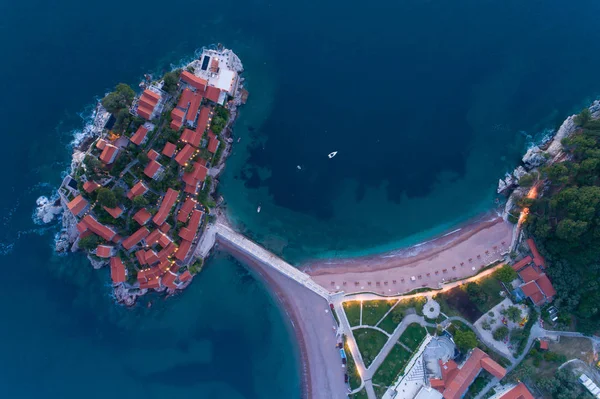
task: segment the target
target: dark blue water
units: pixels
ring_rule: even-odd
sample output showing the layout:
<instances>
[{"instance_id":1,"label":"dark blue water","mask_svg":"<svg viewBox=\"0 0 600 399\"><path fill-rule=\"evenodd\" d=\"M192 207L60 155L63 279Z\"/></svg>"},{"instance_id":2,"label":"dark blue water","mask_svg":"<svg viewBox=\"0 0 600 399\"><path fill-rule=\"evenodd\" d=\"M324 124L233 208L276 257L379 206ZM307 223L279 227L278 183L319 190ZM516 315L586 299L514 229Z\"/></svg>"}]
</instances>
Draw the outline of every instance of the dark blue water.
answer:
<instances>
[{"instance_id":1,"label":"dark blue water","mask_svg":"<svg viewBox=\"0 0 600 399\"><path fill-rule=\"evenodd\" d=\"M107 271L92 271L82 256L56 257L51 248L56 226L36 226L32 221L33 204L39 195L50 195L68 165L74 129L81 129L93 100L122 80L135 85L145 71L164 71L205 44L220 42L235 50L244 62L251 95L234 133L241 137L221 182L232 218L266 245L294 261L316 256L362 253L414 242L492 206L496 178L515 164L527 143L593 98L598 91L596 72L600 67L600 55L594 48L600 37L595 17L600 6L591 0L569 3L554 1L430 1L330 2L207 1L47 2L37 1L0 4L0 76L3 90L0 105L3 145L0 247L5 281L1 308L4 322L0 340L0 387L6 396L60 398L122 396L138 397L297 398L299 379L293 342L281 315L264 289L239 266L223 257L210 261L202 275L181 296L130 311L114 305L109 295ZM336 149L340 153L331 161L325 156Z\"/></svg>"}]
</instances>

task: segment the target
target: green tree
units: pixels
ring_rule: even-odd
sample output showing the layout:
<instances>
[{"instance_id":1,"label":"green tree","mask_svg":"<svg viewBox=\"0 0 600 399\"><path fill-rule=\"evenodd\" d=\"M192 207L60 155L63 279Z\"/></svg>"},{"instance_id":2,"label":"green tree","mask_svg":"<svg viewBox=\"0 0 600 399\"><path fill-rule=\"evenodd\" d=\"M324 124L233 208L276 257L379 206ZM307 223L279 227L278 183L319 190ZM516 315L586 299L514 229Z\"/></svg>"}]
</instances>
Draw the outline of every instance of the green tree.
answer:
<instances>
[{"instance_id":1,"label":"green tree","mask_svg":"<svg viewBox=\"0 0 600 399\"><path fill-rule=\"evenodd\" d=\"M590 108L584 108L579 114L575 116L574 121L576 125L582 127L584 126L590 121L591 117L591 113L589 109Z\"/></svg>"},{"instance_id":2,"label":"green tree","mask_svg":"<svg viewBox=\"0 0 600 399\"><path fill-rule=\"evenodd\" d=\"M507 283L509 283L516 279L518 276L517 272L514 271L511 266L507 265L504 265L498 269L494 272L494 277L502 282Z\"/></svg>"},{"instance_id":3,"label":"green tree","mask_svg":"<svg viewBox=\"0 0 600 399\"><path fill-rule=\"evenodd\" d=\"M523 187L531 187L533 184L535 180L535 178L530 174L524 174L519 180L519 185Z\"/></svg>"},{"instance_id":4,"label":"green tree","mask_svg":"<svg viewBox=\"0 0 600 399\"><path fill-rule=\"evenodd\" d=\"M116 87L114 91L105 96L102 100L102 104L105 109L109 112L115 114L119 111L130 106L132 103L135 96L135 93L132 88L128 85L123 83L119 83Z\"/></svg>"},{"instance_id":5,"label":"green tree","mask_svg":"<svg viewBox=\"0 0 600 399\"><path fill-rule=\"evenodd\" d=\"M473 282L471 282L466 285L466 291L471 301L479 305L483 305L487 302L488 296L478 284Z\"/></svg>"},{"instance_id":6,"label":"green tree","mask_svg":"<svg viewBox=\"0 0 600 399\"><path fill-rule=\"evenodd\" d=\"M521 318L521 312L519 308L515 306L509 306L505 311L503 314L511 321L515 323L519 321Z\"/></svg>"},{"instance_id":7,"label":"green tree","mask_svg":"<svg viewBox=\"0 0 600 399\"><path fill-rule=\"evenodd\" d=\"M132 202L135 207L140 208L147 206L149 202L143 195L139 195L139 196L133 198Z\"/></svg>"},{"instance_id":8,"label":"green tree","mask_svg":"<svg viewBox=\"0 0 600 399\"><path fill-rule=\"evenodd\" d=\"M141 166L146 166L149 161L149 159L148 155L144 152L140 152L137 156L137 160L143 165Z\"/></svg>"},{"instance_id":9,"label":"green tree","mask_svg":"<svg viewBox=\"0 0 600 399\"><path fill-rule=\"evenodd\" d=\"M507 338L509 333L509 329L505 326L499 326L493 333L493 338L497 341L502 341Z\"/></svg>"},{"instance_id":10,"label":"green tree","mask_svg":"<svg viewBox=\"0 0 600 399\"><path fill-rule=\"evenodd\" d=\"M100 243L100 238L95 235L91 235L80 239L78 244L79 248L84 249L82 250L90 251L96 248Z\"/></svg>"},{"instance_id":11,"label":"green tree","mask_svg":"<svg viewBox=\"0 0 600 399\"><path fill-rule=\"evenodd\" d=\"M127 108L122 108L116 112L116 121L114 125L112 130L115 132L120 134L124 132L131 122L131 116Z\"/></svg>"},{"instance_id":12,"label":"green tree","mask_svg":"<svg viewBox=\"0 0 600 399\"><path fill-rule=\"evenodd\" d=\"M467 331L457 330L454 335L454 341L459 350L466 352L471 349L477 346L478 342L477 343L477 338L474 332L469 330Z\"/></svg>"},{"instance_id":13,"label":"green tree","mask_svg":"<svg viewBox=\"0 0 600 399\"><path fill-rule=\"evenodd\" d=\"M177 70L175 71L167 72L163 77L164 84L163 86L163 90L170 94L174 94L177 90L178 86L179 76L181 70Z\"/></svg>"},{"instance_id":14,"label":"green tree","mask_svg":"<svg viewBox=\"0 0 600 399\"><path fill-rule=\"evenodd\" d=\"M483 329L488 331L491 330L491 326L489 321L486 318L481 324L481 326Z\"/></svg>"},{"instance_id":15,"label":"green tree","mask_svg":"<svg viewBox=\"0 0 600 399\"><path fill-rule=\"evenodd\" d=\"M96 170L101 168L102 164L97 158L89 155L86 155L83 162L86 167L87 170L92 171Z\"/></svg>"},{"instance_id":16,"label":"green tree","mask_svg":"<svg viewBox=\"0 0 600 399\"><path fill-rule=\"evenodd\" d=\"M114 208L118 205L116 196L114 192L107 188L103 187L99 188L97 192L98 192L97 199L100 204L109 208Z\"/></svg>"},{"instance_id":17,"label":"green tree","mask_svg":"<svg viewBox=\"0 0 600 399\"><path fill-rule=\"evenodd\" d=\"M184 170L185 173L190 173L194 171L194 164L190 163L186 165L183 170Z\"/></svg>"}]
</instances>

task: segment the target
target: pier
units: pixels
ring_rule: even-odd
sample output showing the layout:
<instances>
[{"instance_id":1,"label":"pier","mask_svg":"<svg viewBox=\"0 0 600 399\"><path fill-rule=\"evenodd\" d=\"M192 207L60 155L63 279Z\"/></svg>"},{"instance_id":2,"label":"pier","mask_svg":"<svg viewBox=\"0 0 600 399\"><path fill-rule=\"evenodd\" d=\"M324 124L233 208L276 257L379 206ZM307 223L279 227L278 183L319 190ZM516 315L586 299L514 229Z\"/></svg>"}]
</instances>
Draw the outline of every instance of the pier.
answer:
<instances>
[{"instance_id":1,"label":"pier","mask_svg":"<svg viewBox=\"0 0 600 399\"><path fill-rule=\"evenodd\" d=\"M247 255L268 266L276 270L287 277L292 279L325 299L329 301L331 295L329 291L320 285L313 281L309 275L301 271L247 238L221 223L214 224L214 227L217 240L222 240L233 246Z\"/></svg>"}]
</instances>

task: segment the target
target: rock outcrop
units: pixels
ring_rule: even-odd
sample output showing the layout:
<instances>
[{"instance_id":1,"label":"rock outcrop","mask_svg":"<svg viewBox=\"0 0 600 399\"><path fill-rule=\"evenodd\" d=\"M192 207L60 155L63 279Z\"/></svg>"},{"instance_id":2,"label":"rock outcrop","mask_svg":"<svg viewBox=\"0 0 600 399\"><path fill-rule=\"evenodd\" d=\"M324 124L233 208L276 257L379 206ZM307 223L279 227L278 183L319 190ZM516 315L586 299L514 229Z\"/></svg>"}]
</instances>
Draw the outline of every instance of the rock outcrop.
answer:
<instances>
[{"instance_id":1,"label":"rock outcrop","mask_svg":"<svg viewBox=\"0 0 600 399\"><path fill-rule=\"evenodd\" d=\"M54 201L50 201L47 197L41 195L36 201L37 208L36 211L36 216L38 220L45 224L52 222L64 209Z\"/></svg>"}]
</instances>

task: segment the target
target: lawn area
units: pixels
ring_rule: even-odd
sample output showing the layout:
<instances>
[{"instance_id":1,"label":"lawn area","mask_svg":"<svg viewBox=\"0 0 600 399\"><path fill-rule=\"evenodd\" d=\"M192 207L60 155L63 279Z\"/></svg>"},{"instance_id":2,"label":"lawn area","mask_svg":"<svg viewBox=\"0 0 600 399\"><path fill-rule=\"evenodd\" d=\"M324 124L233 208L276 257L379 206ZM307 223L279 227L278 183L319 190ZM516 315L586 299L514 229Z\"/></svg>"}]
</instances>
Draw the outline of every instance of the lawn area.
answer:
<instances>
[{"instance_id":1,"label":"lawn area","mask_svg":"<svg viewBox=\"0 0 600 399\"><path fill-rule=\"evenodd\" d=\"M346 313L350 326L356 326L360 325L360 321L361 301L351 301L349 302L344 302L343 307Z\"/></svg>"},{"instance_id":2,"label":"lawn area","mask_svg":"<svg viewBox=\"0 0 600 399\"><path fill-rule=\"evenodd\" d=\"M411 323L406 329L400 337L399 341L414 351L416 350L421 343L423 339L427 334L427 331L423 327L416 323Z\"/></svg>"},{"instance_id":3,"label":"lawn area","mask_svg":"<svg viewBox=\"0 0 600 399\"><path fill-rule=\"evenodd\" d=\"M482 313L485 313L498 304L504 299L500 294L503 288L499 280L492 276L491 276L477 282L477 283L487 295L487 301L483 304L477 304L477 306Z\"/></svg>"},{"instance_id":4,"label":"lawn area","mask_svg":"<svg viewBox=\"0 0 600 399\"><path fill-rule=\"evenodd\" d=\"M366 367L369 367L372 362L388 340L387 336L379 331L367 328L361 328L353 331L354 336Z\"/></svg>"},{"instance_id":5,"label":"lawn area","mask_svg":"<svg viewBox=\"0 0 600 399\"><path fill-rule=\"evenodd\" d=\"M368 399L368 396L364 387L363 389L355 394L348 396L352 399Z\"/></svg>"},{"instance_id":6,"label":"lawn area","mask_svg":"<svg viewBox=\"0 0 600 399\"><path fill-rule=\"evenodd\" d=\"M391 334L395 329L401 321L406 314L409 309L415 309L417 314L422 314L422 308L427 299L420 297L406 300L402 300L397 303L389 314L379 323L378 327Z\"/></svg>"},{"instance_id":7,"label":"lawn area","mask_svg":"<svg viewBox=\"0 0 600 399\"><path fill-rule=\"evenodd\" d=\"M344 335L344 346L347 360L346 361L346 369L349 379L348 383L351 389L357 389L361 384L361 378L356 368L356 366L349 348L346 342L346 338Z\"/></svg>"},{"instance_id":8,"label":"lawn area","mask_svg":"<svg viewBox=\"0 0 600 399\"><path fill-rule=\"evenodd\" d=\"M362 324L365 325L375 326L381 319L390 309L396 302L395 300L391 301L385 300L374 300L372 301L364 301L362 305L363 309Z\"/></svg>"},{"instance_id":9,"label":"lawn area","mask_svg":"<svg viewBox=\"0 0 600 399\"><path fill-rule=\"evenodd\" d=\"M379 384L388 387L393 383L398 375L403 371L412 354L400 345L394 345L394 346L374 375L372 380L374 384Z\"/></svg>"},{"instance_id":10,"label":"lawn area","mask_svg":"<svg viewBox=\"0 0 600 399\"><path fill-rule=\"evenodd\" d=\"M461 316L473 323L492 308L504 299L500 294L502 287L499 281L494 277L490 276L475 283L477 290L479 300L474 300L476 295L467 293L468 284L463 285L441 294L436 295L434 299L440 303L441 312L449 316Z\"/></svg>"}]
</instances>

